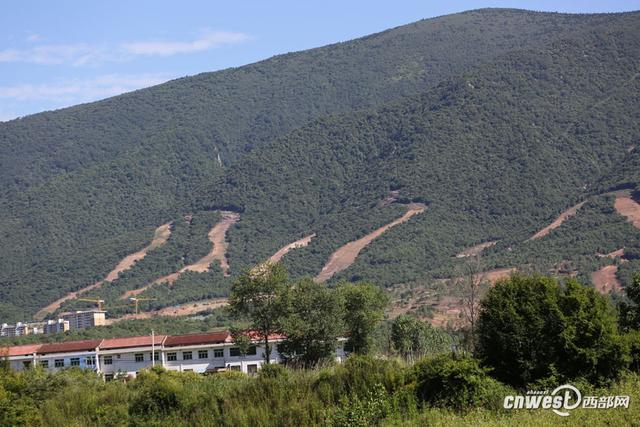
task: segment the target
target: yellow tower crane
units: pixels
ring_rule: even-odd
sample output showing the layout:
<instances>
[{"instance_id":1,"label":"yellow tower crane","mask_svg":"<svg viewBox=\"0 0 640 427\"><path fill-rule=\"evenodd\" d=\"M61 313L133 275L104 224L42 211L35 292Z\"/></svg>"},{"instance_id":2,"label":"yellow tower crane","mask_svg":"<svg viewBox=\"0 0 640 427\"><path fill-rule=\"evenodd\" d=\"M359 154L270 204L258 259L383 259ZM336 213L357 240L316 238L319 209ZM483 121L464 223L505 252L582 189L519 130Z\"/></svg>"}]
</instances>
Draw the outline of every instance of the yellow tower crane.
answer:
<instances>
[{"instance_id":1,"label":"yellow tower crane","mask_svg":"<svg viewBox=\"0 0 640 427\"><path fill-rule=\"evenodd\" d=\"M102 299L94 299L82 298L78 298L78 301L83 301L92 302L96 304L99 311L103 311L103 305L105 301Z\"/></svg>"},{"instance_id":2,"label":"yellow tower crane","mask_svg":"<svg viewBox=\"0 0 640 427\"><path fill-rule=\"evenodd\" d=\"M156 298L144 298L130 297L129 300L134 304L135 310L135 314L138 314L139 312L139 302L142 301L147 301L156 300Z\"/></svg>"}]
</instances>

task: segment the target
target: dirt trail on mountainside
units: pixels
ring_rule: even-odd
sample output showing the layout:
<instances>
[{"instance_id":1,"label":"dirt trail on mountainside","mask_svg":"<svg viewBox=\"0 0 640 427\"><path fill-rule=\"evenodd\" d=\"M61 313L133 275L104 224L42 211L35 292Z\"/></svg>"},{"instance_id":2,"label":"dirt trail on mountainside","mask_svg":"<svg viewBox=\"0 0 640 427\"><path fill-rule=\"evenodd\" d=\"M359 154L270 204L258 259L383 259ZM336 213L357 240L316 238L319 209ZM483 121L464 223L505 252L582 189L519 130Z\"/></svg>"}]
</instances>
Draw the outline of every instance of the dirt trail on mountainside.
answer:
<instances>
[{"instance_id":1,"label":"dirt trail on mountainside","mask_svg":"<svg viewBox=\"0 0 640 427\"><path fill-rule=\"evenodd\" d=\"M606 294L614 291L618 292L622 290L621 284L617 278L616 275L618 269L618 265L609 265L604 267L597 271L593 272L591 276L592 282L596 290L602 294Z\"/></svg>"},{"instance_id":2,"label":"dirt trail on mountainside","mask_svg":"<svg viewBox=\"0 0 640 427\"><path fill-rule=\"evenodd\" d=\"M269 259L269 261L275 263L279 261L285 255L292 250L297 248L306 247L316 235L315 233L310 235L289 244L285 246L272 255Z\"/></svg>"},{"instance_id":3,"label":"dirt trail on mountainside","mask_svg":"<svg viewBox=\"0 0 640 427\"><path fill-rule=\"evenodd\" d=\"M618 213L626 217L628 221L632 223L635 227L640 229L640 204L633 199L630 195L626 194L618 194L614 203L614 207Z\"/></svg>"},{"instance_id":4,"label":"dirt trail on mountainside","mask_svg":"<svg viewBox=\"0 0 640 427\"><path fill-rule=\"evenodd\" d=\"M197 301L164 308L152 311L149 311L136 314L127 314L122 317L107 319L106 323L109 325L123 320L144 319L161 316L168 316L172 317L181 316L185 316L198 313L207 310L225 306L229 303L226 298L221 298L217 299L213 299Z\"/></svg>"},{"instance_id":5,"label":"dirt trail on mountainside","mask_svg":"<svg viewBox=\"0 0 640 427\"><path fill-rule=\"evenodd\" d=\"M76 299L81 295L89 291L100 287L105 282L111 282L117 279L120 273L129 269L138 261L144 258L148 252L152 251L165 244L171 234L171 223L166 223L156 229L151 243L143 249L132 254L128 255L119 262L114 269L110 271L104 279L79 290L69 293L43 308L34 316L37 319L42 319L48 314L53 312L60 308L63 303L69 300Z\"/></svg>"},{"instance_id":6,"label":"dirt trail on mountainside","mask_svg":"<svg viewBox=\"0 0 640 427\"><path fill-rule=\"evenodd\" d=\"M468 248L455 255L456 259L457 258L471 257L479 255L483 250L490 247L495 245L499 241L491 241L479 244Z\"/></svg>"},{"instance_id":7,"label":"dirt trail on mountainside","mask_svg":"<svg viewBox=\"0 0 640 427\"><path fill-rule=\"evenodd\" d=\"M228 245L226 238L226 233L229 228L239 220L240 216L236 213L224 210L221 214L221 218L208 233L208 237L212 244L212 249L208 254L194 263L184 267L178 271L159 278L147 285L140 288L128 291L122 295L121 299L125 299L134 296L139 295L153 285L163 283L174 283L183 273L188 271L202 273L209 271L209 266L213 261L218 260L225 276L229 276L229 265L226 256L226 252Z\"/></svg>"},{"instance_id":8,"label":"dirt trail on mountainside","mask_svg":"<svg viewBox=\"0 0 640 427\"><path fill-rule=\"evenodd\" d=\"M413 203L408 206L408 210L403 216L359 239L348 243L341 247L333 253L326 264L318 275L313 280L319 283L327 280L332 277L335 273L339 272L347 268L354 263L358 255L362 249L390 228L408 221L412 217L425 211L426 207L424 204L417 203Z\"/></svg>"},{"instance_id":9,"label":"dirt trail on mountainside","mask_svg":"<svg viewBox=\"0 0 640 427\"><path fill-rule=\"evenodd\" d=\"M528 240L534 240L545 236L549 234L553 230L561 225L568 219L576 214L578 210L583 206L586 201L583 201L569 208L560 214L553 222L536 233Z\"/></svg>"},{"instance_id":10,"label":"dirt trail on mountainside","mask_svg":"<svg viewBox=\"0 0 640 427\"><path fill-rule=\"evenodd\" d=\"M615 250L607 254L604 254L598 253L595 255L601 258L607 257L613 259L617 257L618 257L622 258L624 255L624 248L620 248L622 249Z\"/></svg>"}]
</instances>

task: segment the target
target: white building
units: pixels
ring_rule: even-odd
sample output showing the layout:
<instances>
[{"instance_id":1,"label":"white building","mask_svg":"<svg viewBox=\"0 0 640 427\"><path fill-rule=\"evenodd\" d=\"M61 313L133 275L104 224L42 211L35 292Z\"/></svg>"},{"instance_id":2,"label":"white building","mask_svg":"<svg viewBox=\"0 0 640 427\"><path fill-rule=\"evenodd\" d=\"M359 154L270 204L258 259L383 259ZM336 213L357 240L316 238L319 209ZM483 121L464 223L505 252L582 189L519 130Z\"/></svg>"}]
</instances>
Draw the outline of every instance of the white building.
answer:
<instances>
[{"instance_id":1,"label":"white building","mask_svg":"<svg viewBox=\"0 0 640 427\"><path fill-rule=\"evenodd\" d=\"M257 372L264 362L264 344L253 338L253 343L246 355L242 355L228 331L173 336L157 335L107 339L78 341L49 344L19 346L0 348L0 357L6 357L12 369L22 370L38 364L49 371L55 371L66 368L75 367L94 370L104 375L105 380L110 380L118 376L136 376L141 369L149 368L155 365L171 370L183 372L208 373L230 370L235 370L250 374ZM275 336L270 339L272 346L269 362L278 364L281 360L276 344L282 340L282 336ZM340 345L336 351L336 360L341 361L345 356L344 349Z\"/></svg>"},{"instance_id":2,"label":"white building","mask_svg":"<svg viewBox=\"0 0 640 427\"><path fill-rule=\"evenodd\" d=\"M0 326L0 337L15 337L27 335L32 334L37 334L42 333L41 324L35 323L25 323L19 322L14 325L11 325L4 323Z\"/></svg>"}]
</instances>

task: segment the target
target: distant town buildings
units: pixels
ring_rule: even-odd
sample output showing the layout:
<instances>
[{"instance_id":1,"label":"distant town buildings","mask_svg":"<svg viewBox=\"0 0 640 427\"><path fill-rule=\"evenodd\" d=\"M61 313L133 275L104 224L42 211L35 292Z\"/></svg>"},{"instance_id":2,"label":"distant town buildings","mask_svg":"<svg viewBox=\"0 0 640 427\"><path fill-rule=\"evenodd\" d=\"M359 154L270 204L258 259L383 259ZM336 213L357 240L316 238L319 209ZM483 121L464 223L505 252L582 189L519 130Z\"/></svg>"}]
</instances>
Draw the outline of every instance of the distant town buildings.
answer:
<instances>
[{"instance_id":1,"label":"distant town buildings","mask_svg":"<svg viewBox=\"0 0 640 427\"><path fill-rule=\"evenodd\" d=\"M39 334L43 333L42 323L25 323L19 322L14 325L11 325L4 323L0 326L0 337L18 337L33 334Z\"/></svg>"},{"instance_id":2,"label":"distant town buildings","mask_svg":"<svg viewBox=\"0 0 640 427\"><path fill-rule=\"evenodd\" d=\"M106 311L98 310L80 311L64 313L61 318L44 322L30 323L19 322L14 325L3 323L0 327L0 337L18 337L33 334L53 334L62 333L71 330L81 329L99 326L104 326L106 323Z\"/></svg>"}]
</instances>

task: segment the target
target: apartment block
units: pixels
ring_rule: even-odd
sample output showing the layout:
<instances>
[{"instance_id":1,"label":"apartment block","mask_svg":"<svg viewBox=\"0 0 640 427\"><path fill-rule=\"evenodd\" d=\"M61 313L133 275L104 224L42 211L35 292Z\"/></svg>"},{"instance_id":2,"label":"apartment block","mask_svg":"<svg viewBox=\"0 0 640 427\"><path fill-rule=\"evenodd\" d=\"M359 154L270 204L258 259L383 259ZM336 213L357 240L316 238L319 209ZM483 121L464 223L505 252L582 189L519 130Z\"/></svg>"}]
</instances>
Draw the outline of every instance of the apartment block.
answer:
<instances>
[{"instance_id":1,"label":"apartment block","mask_svg":"<svg viewBox=\"0 0 640 427\"><path fill-rule=\"evenodd\" d=\"M95 310L89 311L79 311L63 314L61 318L69 323L69 330L81 329L98 326L104 326L106 323L105 311Z\"/></svg>"},{"instance_id":2,"label":"apartment block","mask_svg":"<svg viewBox=\"0 0 640 427\"><path fill-rule=\"evenodd\" d=\"M70 329L70 324L68 320L60 319L55 320L49 320L44 324L43 329L44 334L54 334L66 332Z\"/></svg>"}]
</instances>

